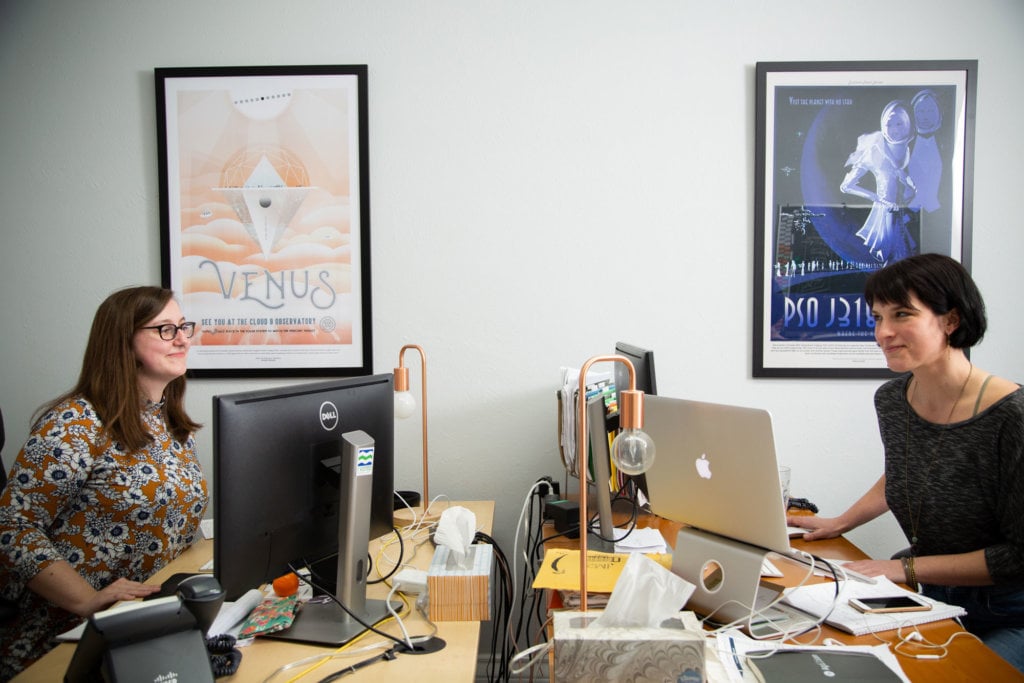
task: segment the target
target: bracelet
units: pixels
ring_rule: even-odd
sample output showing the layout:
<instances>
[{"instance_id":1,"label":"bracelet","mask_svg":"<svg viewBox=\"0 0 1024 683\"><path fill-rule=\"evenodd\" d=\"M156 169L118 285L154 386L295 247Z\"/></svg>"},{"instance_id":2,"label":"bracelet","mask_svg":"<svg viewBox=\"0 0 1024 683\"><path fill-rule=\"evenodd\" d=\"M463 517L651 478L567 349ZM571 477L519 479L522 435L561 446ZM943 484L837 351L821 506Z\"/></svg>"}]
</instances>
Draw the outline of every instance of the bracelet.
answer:
<instances>
[{"instance_id":1,"label":"bracelet","mask_svg":"<svg viewBox=\"0 0 1024 683\"><path fill-rule=\"evenodd\" d=\"M901 558L901 563L903 568L906 584L916 591L918 587L916 573L914 565L914 556Z\"/></svg>"}]
</instances>

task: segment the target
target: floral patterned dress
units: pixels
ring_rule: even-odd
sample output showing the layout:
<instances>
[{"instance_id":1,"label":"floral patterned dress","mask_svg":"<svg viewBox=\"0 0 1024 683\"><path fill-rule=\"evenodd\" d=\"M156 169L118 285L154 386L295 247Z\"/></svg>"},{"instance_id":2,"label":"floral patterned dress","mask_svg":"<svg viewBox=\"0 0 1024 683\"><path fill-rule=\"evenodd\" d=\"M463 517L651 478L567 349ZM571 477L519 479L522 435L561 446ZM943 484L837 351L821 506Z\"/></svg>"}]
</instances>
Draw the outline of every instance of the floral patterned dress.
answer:
<instances>
[{"instance_id":1,"label":"floral patterned dress","mask_svg":"<svg viewBox=\"0 0 1024 683\"><path fill-rule=\"evenodd\" d=\"M100 589L120 577L143 582L196 541L197 531L208 501L208 490L191 435L184 444L174 439L166 424L162 404L147 402L141 414L154 439L141 450L129 451L105 436L103 427L90 402L80 397L65 402L43 415L14 463L7 486L0 498L0 597L17 602L19 613L14 620L0 626L0 681L8 679L52 648L52 637L76 625L82 619L46 601L24 586L41 570L58 560L68 561L94 588Z\"/></svg>"}]
</instances>

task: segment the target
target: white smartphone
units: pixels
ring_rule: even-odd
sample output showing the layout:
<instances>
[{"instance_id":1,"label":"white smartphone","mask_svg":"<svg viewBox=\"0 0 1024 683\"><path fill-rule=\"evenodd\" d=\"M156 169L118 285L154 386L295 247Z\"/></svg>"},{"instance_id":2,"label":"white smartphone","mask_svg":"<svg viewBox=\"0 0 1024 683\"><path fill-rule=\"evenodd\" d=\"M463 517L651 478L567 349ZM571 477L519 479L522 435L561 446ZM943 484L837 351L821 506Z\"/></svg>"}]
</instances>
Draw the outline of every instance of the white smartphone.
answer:
<instances>
[{"instance_id":1,"label":"white smartphone","mask_svg":"<svg viewBox=\"0 0 1024 683\"><path fill-rule=\"evenodd\" d=\"M906 595L877 597L851 598L848 603L859 611L866 613L888 613L914 611L925 611L931 609L931 605L925 601L913 595L907 594Z\"/></svg>"}]
</instances>

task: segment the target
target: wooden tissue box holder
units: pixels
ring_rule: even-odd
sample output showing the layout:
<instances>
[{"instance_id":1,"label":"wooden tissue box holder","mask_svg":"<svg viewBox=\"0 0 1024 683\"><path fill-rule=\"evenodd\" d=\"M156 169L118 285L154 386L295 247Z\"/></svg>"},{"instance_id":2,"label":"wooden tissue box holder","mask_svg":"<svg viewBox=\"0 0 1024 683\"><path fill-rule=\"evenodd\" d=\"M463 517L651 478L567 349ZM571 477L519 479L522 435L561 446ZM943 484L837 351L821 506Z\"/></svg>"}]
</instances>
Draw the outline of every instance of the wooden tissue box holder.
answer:
<instances>
[{"instance_id":1,"label":"wooden tissue box holder","mask_svg":"<svg viewBox=\"0 0 1024 683\"><path fill-rule=\"evenodd\" d=\"M431 621L488 621L491 613L489 581L493 559L493 547L489 544L472 544L467 554L469 568L458 567L447 546L437 546L427 574L427 581L429 600L429 613Z\"/></svg>"}]
</instances>

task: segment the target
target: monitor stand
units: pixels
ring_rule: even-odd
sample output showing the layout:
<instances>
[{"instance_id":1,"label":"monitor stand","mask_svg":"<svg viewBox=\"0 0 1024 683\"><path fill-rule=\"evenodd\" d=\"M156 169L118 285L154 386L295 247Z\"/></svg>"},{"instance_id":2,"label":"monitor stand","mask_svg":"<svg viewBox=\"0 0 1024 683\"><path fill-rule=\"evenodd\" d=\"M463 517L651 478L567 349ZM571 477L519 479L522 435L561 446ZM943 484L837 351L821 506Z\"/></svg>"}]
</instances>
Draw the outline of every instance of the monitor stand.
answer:
<instances>
[{"instance_id":1,"label":"monitor stand","mask_svg":"<svg viewBox=\"0 0 1024 683\"><path fill-rule=\"evenodd\" d=\"M672 571L697 587L686 606L720 624L738 622L736 626L747 626L756 602L761 576L761 568L767 551L762 548L690 527L684 526L678 533L672 563Z\"/></svg>"},{"instance_id":2,"label":"monitor stand","mask_svg":"<svg viewBox=\"0 0 1024 683\"><path fill-rule=\"evenodd\" d=\"M339 444L340 455L325 461L325 465L340 472L340 507L338 536L337 599L350 610L350 614L335 602L308 602L301 605L290 628L267 635L272 638L335 646L342 645L390 615L386 600L367 600L366 593L368 567L374 445L373 438L361 430L342 434ZM401 603L393 602L396 614L401 608Z\"/></svg>"},{"instance_id":3,"label":"monitor stand","mask_svg":"<svg viewBox=\"0 0 1024 683\"><path fill-rule=\"evenodd\" d=\"M761 581L762 565L769 550L690 527L683 527L678 534L673 556L672 571L697 587L686 606L716 624L732 624L756 638L788 637L805 631L819 623L815 617L789 605L777 602L783 589L779 586L767 585Z\"/></svg>"},{"instance_id":4,"label":"monitor stand","mask_svg":"<svg viewBox=\"0 0 1024 683\"><path fill-rule=\"evenodd\" d=\"M358 621L332 600L328 602L308 603L303 604L290 628L269 635L274 638L338 647L346 643L367 630L366 624L372 626L390 616L385 600L367 600L364 609L359 612L353 610L359 617ZM401 604L396 604L397 613Z\"/></svg>"},{"instance_id":5,"label":"monitor stand","mask_svg":"<svg viewBox=\"0 0 1024 683\"><path fill-rule=\"evenodd\" d=\"M605 416L605 407L603 397L599 395L587 402L589 436L595 479L595 497L597 506L600 537L592 528L588 529L587 543L588 551L615 553L614 528L610 497L610 453ZM583 480L580 485L589 485Z\"/></svg>"}]
</instances>

